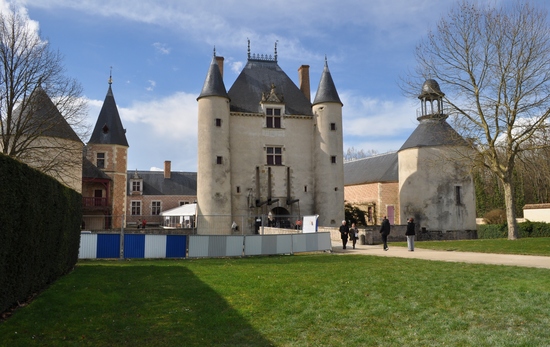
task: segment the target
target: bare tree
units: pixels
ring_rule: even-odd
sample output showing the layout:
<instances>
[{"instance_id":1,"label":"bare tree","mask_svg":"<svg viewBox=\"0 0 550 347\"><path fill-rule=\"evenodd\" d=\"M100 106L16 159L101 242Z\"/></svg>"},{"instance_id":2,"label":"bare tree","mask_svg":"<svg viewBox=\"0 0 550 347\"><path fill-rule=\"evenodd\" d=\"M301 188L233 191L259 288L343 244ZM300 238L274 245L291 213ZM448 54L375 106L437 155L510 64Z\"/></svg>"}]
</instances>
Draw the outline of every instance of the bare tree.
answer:
<instances>
[{"instance_id":1,"label":"bare tree","mask_svg":"<svg viewBox=\"0 0 550 347\"><path fill-rule=\"evenodd\" d=\"M461 1L447 16L438 22L435 30L430 32L416 48L417 70L407 82L406 90L412 92L419 84L418 79L434 78L439 81L446 93L445 99L455 128L464 138L471 140L477 149L476 154L471 156L474 165L484 166L493 172L501 182L504 189L509 239L518 239L518 228L516 220L513 179L515 162L520 153L547 146L546 130L550 113L550 33L546 11L523 2L518 2L509 7L494 7L490 5L480 5L475 2Z\"/></svg>"},{"instance_id":2,"label":"bare tree","mask_svg":"<svg viewBox=\"0 0 550 347\"><path fill-rule=\"evenodd\" d=\"M71 139L78 142L86 132L87 128L84 123L85 101L81 98L82 88L77 81L65 76L62 55L51 49L48 41L42 39L36 30L32 27L24 14L13 8L8 12L0 14L0 112L1 116L0 129L0 148L2 153L21 160L45 172L56 176L55 171L67 170L67 165L82 165L81 146L75 146L61 139ZM80 158L78 162L73 159L69 162L69 158ZM76 155L75 151L80 151L80 156Z\"/></svg>"},{"instance_id":3,"label":"bare tree","mask_svg":"<svg viewBox=\"0 0 550 347\"><path fill-rule=\"evenodd\" d=\"M363 149L358 150L353 147L349 147L344 155L344 160L347 161L351 161L355 160L369 157L377 154L377 151L372 149L365 152Z\"/></svg>"}]
</instances>

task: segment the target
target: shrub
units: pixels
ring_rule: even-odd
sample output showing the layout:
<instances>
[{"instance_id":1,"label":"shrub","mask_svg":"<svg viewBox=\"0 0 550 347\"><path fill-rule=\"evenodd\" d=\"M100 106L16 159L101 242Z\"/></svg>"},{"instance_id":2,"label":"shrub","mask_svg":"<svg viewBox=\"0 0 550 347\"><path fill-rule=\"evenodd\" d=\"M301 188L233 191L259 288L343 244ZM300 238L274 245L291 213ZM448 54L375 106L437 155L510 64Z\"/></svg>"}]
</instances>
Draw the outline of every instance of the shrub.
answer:
<instances>
[{"instance_id":1,"label":"shrub","mask_svg":"<svg viewBox=\"0 0 550 347\"><path fill-rule=\"evenodd\" d=\"M532 222L528 220L522 223L518 223L519 231L519 238L536 237L550 237L550 223L538 222ZM479 239L480 239L508 238L508 232L507 223L502 224L494 224L478 225L477 235Z\"/></svg>"},{"instance_id":2,"label":"shrub","mask_svg":"<svg viewBox=\"0 0 550 347\"><path fill-rule=\"evenodd\" d=\"M496 224L502 224L506 223L506 213L504 210L500 209L493 209L485 214L483 218L486 224L491 224L489 225Z\"/></svg>"}]
</instances>

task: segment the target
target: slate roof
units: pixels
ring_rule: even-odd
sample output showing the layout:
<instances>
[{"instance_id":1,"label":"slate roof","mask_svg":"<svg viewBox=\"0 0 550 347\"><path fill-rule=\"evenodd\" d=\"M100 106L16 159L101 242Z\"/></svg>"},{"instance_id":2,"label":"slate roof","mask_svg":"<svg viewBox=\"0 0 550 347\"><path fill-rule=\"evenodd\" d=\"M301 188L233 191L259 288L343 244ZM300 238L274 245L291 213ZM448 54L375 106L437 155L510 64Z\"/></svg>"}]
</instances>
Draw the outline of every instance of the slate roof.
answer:
<instances>
[{"instance_id":1,"label":"slate roof","mask_svg":"<svg viewBox=\"0 0 550 347\"><path fill-rule=\"evenodd\" d=\"M279 66L275 60L248 59L248 62L235 81L228 92L230 100L230 111L237 112L258 113L262 112L260 102L262 99L262 93L268 94L271 90L272 83L275 87L276 94L282 95L285 106L285 114L292 115L305 115L312 116L311 102L306 97L294 83Z\"/></svg>"},{"instance_id":2,"label":"slate roof","mask_svg":"<svg viewBox=\"0 0 550 347\"><path fill-rule=\"evenodd\" d=\"M389 153L373 156L344 163L344 185L354 185L379 182L398 182L398 156L397 152L391 152Z\"/></svg>"},{"instance_id":3,"label":"slate roof","mask_svg":"<svg viewBox=\"0 0 550 347\"><path fill-rule=\"evenodd\" d=\"M126 131L123 127L118 111L111 87L111 83L109 83L109 88L99 115L92 134L88 143L103 144L114 144L129 147L127 140L125 135Z\"/></svg>"},{"instance_id":4,"label":"slate roof","mask_svg":"<svg viewBox=\"0 0 550 347\"><path fill-rule=\"evenodd\" d=\"M216 60L215 55L213 58L203 86L203 88L197 100L203 97L212 96L219 96L228 98L228 96L219 67Z\"/></svg>"},{"instance_id":5,"label":"slate roof","mask_svg":"<svg viewBox=\"0 0 550 347\"><path fill-rule=\"evenodd\" d=\"M83 158L83 165L82 176L83 178L92 179L98 179L111 180L111 178L101 170L94 165L91 161L86 158Z\"/></svg>"},{"instance_id":6,"label":"slate roof","mask_svg":"<svg viewBox=\"0 0 550 347\"><path fill-rule=\"evenodd\" d=\"M446 122L445 118L441 118L437 119L429 119L421 120L417 127L405 142L399 151L410 148L446 146L468 146L468 143Z\"/></svg>"},{"instance_id":7,"label":"slate roof","mask_svg":"<svg viewBox=\"0 0 550 347\"><path fill-rule=\"evenodd\" d=\"M329 70L327 61L325 61L325 65L323 71L317 91L313 104L314 105L321 103L325 103L332 102L342 104L338 94L334 83Z\"/></svg>"},{"instance_id":8,"label":"slate roof","mask_svg":"<svg viewBox=\"0 0 550 347\"><path fill-rule=\"evenodd\" d=\"M14 113L23 117L29 117L29 127L24 131L33 135L37 135L67 139L82 143L82 141L59 111L42 87L38 86L31 94L21 116L21 105Z\"/></svg>"},{"instance_id":9,"label":"slate roof","mask_svg":"<svg viewBox=\"0 0 550 347\"><path fill-rule=\"evenodd\" d=\"M163 171L137 171L139 178L143 179L143 195L187 195L196 196L197 192L197 172L171 172L171 178L165 180ZM131 192L130 180L134 178L136 171L127 171L128 192Z\"/></svg>"}]
</instances>

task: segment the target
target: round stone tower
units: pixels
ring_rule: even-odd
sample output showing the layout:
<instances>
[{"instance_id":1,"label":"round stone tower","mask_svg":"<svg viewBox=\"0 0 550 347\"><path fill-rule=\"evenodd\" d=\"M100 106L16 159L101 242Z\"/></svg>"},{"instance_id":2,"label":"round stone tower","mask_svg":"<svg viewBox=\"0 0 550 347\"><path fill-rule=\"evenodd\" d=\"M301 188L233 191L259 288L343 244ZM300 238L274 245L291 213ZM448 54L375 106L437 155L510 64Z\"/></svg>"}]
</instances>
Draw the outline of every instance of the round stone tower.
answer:
<instances>
[{"instance_id":1,"label":"round stone tower","mask_svg":"<svg viewBox=\"0 0 550 347\"><path fill-rule=\"evenodd\" d=\"M319 216L318 223L322 226L339 226L341 220L345 218L344 207L344 184L343 161L343 147L342 104L331 76L326 59L325 64L317 92L312 106L316 127L314 172L315 172L315 208Z\"/></svg>"},{"instance_id":2,"label":"round stone tower","mask_svg":"<svg viewBox=\"0 0 550 347\"><path fill-rule=\"evenodd\" d=\"M229 138L230 115L229 100L224 84L220 66L223 62L223 58L214 55L202 91L198 98L198 169L197 174L198 234L231 234L231 188L230 163L231 165Z\"/></svg>"}]
</instances>

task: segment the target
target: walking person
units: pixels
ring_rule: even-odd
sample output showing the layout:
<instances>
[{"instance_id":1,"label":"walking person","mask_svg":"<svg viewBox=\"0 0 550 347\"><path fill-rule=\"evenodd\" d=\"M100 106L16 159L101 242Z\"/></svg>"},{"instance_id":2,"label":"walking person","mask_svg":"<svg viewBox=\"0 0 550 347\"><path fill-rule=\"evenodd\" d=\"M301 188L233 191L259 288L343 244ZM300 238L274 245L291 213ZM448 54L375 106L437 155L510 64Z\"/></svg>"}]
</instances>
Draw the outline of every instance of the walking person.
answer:
<instances>
[{"instance_id":1,"label":"walking person","mask_svg":"<svg viewBox=\"0 0 550 347\"><path fill-rule=\"evenodd\" d=\"M414 242L415 232L415 228L414 217L413 219L412 217L408 219L407 227L405 235L406 235L407 239L408 250L410 251L414 251Z\"/></svg>"},{"instance_id":2,"label":"walking person","mask_svg":"<svg viewBox=\"0 0 550 347\"><path fill-rule=\"evenodd\" d=\"M355 247L358 237L358 230L355 223L352 223L351 227L349 231L350 240L352 240L353 249L355 249Z\"/></svg>"},{"instance_id":3,"label":"walking person","mask_svg":"<svg viewBox=\"0 0 550 347\"><path fill-rule=\"evenodd\" d=\"M349 235L349 228L346 224L346 222L347 221L343 220L339 230L341 234L342 243L343 245L343 249L346 249L346 247Z\"/></svg>"},{"instance_id":4,"label":"walking person","mask_svg":"<svg viewBox=\"0 0 550 347\"><path fill-rule=\"evenodd\" d=\"M391 229L390 223L386 216L384 216L382 221L381 226L380 232L382 237L384 250L386 251L389 249L387 244L387 240L388 236L390 233L390 227Z\"/></svg>"}]
</instances>

